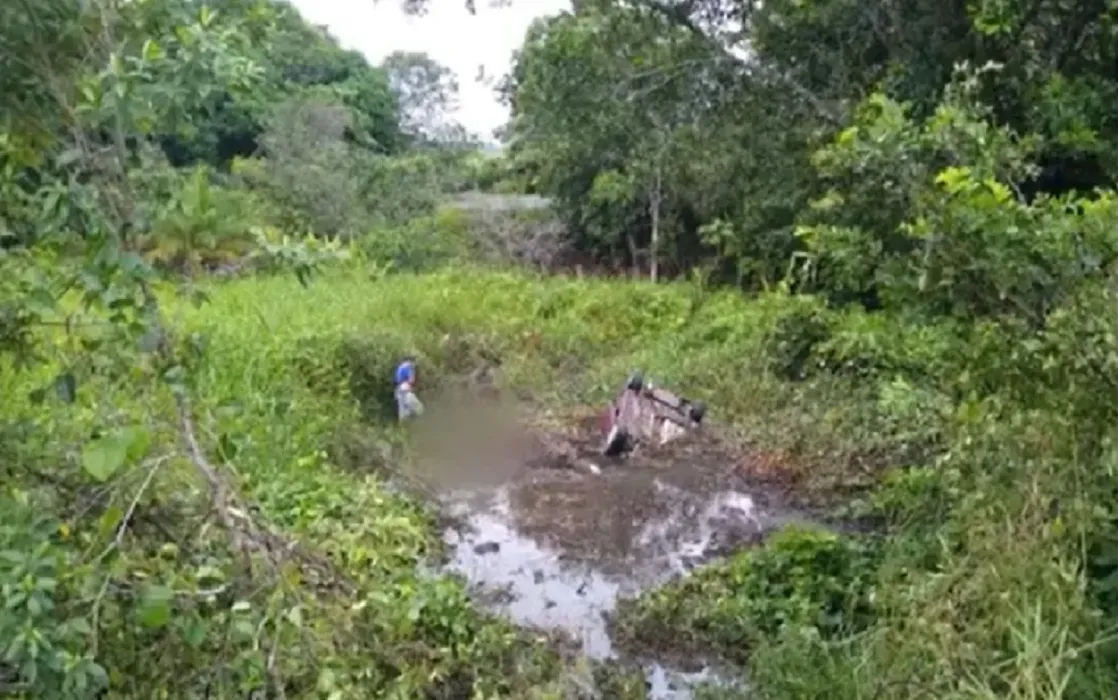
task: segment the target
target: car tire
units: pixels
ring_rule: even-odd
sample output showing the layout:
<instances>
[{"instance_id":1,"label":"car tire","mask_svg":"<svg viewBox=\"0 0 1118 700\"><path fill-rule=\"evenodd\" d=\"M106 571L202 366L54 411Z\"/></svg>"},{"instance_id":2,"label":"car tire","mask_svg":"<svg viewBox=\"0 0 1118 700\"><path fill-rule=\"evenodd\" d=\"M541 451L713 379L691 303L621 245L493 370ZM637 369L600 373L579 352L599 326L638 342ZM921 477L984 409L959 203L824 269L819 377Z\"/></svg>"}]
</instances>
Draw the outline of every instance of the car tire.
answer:
<instances>
[{"instance_id":1,"label":"car tire","mask_svg":"<svg viewBox=\"0 0 1118 700\"><path fill-rule=\"evenodd\" d=\"M606 438L603 450L604 456L611 457L615 457L621 455L626 449L628 442L628 435L625 429L615 424L609 432Z\"/></svg>"},{"instance_id":2,"label":"car tire","mask_svg":"<svg viewBox=\"0 0 1118 700\"><path fill-rule=\"evenodd\" d=\"M626 388L633 391L639 391L644 388L644 383L645 385L643 374L640 370L634 370L626 381Z\"/></svg>"},{"instance_id":3,"label":"car tire","mask_svg":"<svg viewBox=\"0 0 1118 700\"><path fill-rule=\"evenodd\" d=\"M694 423L701 423L705 415L706 409L705 403L701 401L694 401L689 408L689 416Z\"/></svg>"}]
</instances>

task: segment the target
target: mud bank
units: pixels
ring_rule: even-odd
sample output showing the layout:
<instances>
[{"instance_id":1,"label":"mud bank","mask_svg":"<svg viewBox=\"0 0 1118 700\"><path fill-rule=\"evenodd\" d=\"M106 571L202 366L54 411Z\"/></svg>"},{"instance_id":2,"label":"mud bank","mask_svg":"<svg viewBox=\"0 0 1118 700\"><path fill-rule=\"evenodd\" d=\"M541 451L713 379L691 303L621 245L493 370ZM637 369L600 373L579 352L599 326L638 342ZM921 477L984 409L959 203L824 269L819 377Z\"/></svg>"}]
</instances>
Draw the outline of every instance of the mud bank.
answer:
<instances>
[{"instance_id":1,"label":"mud bank","mask_svg":"<svg viewBox=\"0 0 1118 700\"><path fill-rule=\"evenodd\" d=\"M706 562L759 542L766 533L786 523L805 521L803 516L781 505L773 494L761 492L712 455L697 460L698 452L682 444L621 462L601 462L596 471L571 467L595 456L579 448L544 467L538 459L501 484L445 490L441 496L453 524L443 532L451 554L445 568L468 579L481 602L523 626L564 632L589 658L641 665L649 697L657 700L689 699L696 684L729 682L700 659L679 659L666 650L619 649L610 635L609 617L619 602Z\"/></svg>"}]
</instances>

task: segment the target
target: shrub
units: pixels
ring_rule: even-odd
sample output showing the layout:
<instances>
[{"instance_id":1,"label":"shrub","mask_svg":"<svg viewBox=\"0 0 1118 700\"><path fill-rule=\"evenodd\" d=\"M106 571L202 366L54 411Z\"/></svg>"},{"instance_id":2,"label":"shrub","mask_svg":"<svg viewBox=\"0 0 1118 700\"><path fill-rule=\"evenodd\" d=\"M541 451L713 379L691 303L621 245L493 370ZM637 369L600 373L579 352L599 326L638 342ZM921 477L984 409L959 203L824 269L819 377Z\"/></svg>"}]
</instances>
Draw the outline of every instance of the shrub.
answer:
<instances>
[{"instance_id":1,"label":"shrub","mask_svg":"<svg viewBox=\"0 0 1118 700\"><path fill-rule=\"evenodd\" d=\"M873 601L880 547L872 541L843 537L821 531L789 527L770 537L761 547L705 567L691 575L652 592L641 595L622 612L621 631L633 640L657 640L668 634L687 636L687 646L737 662L744 662L750 647L787 629L806 630L827 639L860 631L873 621Z\"/></svg>"},{"instance_id":2,"label":"shrub","mask_svg":"<svg viewBox=\"0 0 1118 700\"><path fill-rule=\"evenodd\" d=\"M766 351L769 369L780 378L790 381L804 380L815 368L811 367L814 350L830 336L829 319L822 305L809 298L794 299L786 311L776 318L774 329L768 338Z\"/></svg>"},{"instance_id":3,"label":"shrub","mask_svg":"<svg viewBox=\"0 0 1118 700\"><path fill-rule=\"evenodd\" d=\"M467 224L457 210L450 208L441 208L433 215L414 219L401 226L375 227L362 237L359 244L366 257L372 262L388 265L391 270L398 272L417 272L428 271L450 264L468 261L470 254L470 236Z\"/></svg>"}]
</instances>

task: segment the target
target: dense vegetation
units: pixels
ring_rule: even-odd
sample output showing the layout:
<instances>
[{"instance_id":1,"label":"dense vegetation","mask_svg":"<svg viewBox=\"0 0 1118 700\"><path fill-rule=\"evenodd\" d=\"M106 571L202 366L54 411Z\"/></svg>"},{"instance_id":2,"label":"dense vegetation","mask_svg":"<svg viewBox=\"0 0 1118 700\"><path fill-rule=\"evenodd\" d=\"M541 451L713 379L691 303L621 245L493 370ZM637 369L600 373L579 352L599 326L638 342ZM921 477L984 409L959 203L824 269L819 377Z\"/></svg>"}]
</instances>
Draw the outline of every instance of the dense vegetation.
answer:
<instances>
[{"instance_id":1,"label":"dense vegetation","mask_svg":"<svg viewBox=\"0 0 1118 700\"><path fill-rule=\"evenodd\" d=\"M880 255L904 252L918 235L897 233L898 224L913 216L914 189L927 173L955 163L970 166L979 153L957 151L966 144L943 133L932 143L918 143L910 130L944 124L946 108L1011 134L1019 153L983 154L1000 179L1028 201L1040 194L1088 193L1118 178L1118 127L1112 107L1118 90L1113 67L1118 58L1113 2L946 2L917 7L896 1L872 6L851 1L754 3L741 0L590 0L574 3L578 11L536 21L503 88L513 112L510 167L536 189L558 197L563 215L587 249L647 268L654 259L677 271L701 262L713 265L719 276L755 290L784 277L791 254L820 255L821 250L796 231L804 225L858 226L886 246ZM874 126L894 134L895 142L862 146L861 140L835 140L841 134L875 136ZM967 94L945 93L961 63L973 80ZM871 265L846 283L868 294L875 269ZM812 214L821 201L832 204L827 214ZM651 251L653 230L659 234L654 256Z\"/></svg>"},{"instance_id":2,"label":"dense vegetation","mask_svg":"<svg viewBox=\"0 0 1118 700\"><path fill-rule=\"evenodd\" d=\"M739 663L751 658L751 682L766 697L1111 697L1118 681L1114 651L1118 386L1115 314L1118 130L1112 107L1118 94L1118 7L1113 3L1010 2L934 3L632 1L586 1L565 14L536 22L505 85L512 112L510 167L551 196L582 250L657 274L699 267L709 279L783 298L775 324L761 329L768 372L800 387L849 382L848 403L825 414L824 423L844 422L850 442L794 448L792 460L831 486L882 485L850 508L877 520L885 537L851 540L811 534L788 536L650 595L630 607L629 632L650 641L684 633L697 647ZM708 329L710 344L727 343L741 327L729 319Z\"/></svg>"},{"instance_id":3,"label":"dense vegetation","mask_svg":"<svg viewBox=\"0 0 1118 700\"><path fill-rule=\"evenodd\" d=\"M597 400L633 365L694 390L745 436L767 470L875 525L860 538L794 530L630 603L616 625L634 643L667 638L748 669L752 690L766 697L1113 698L1118 691L1118 287L1118 121L1118 6L1112 0L907 3L589 0L532 27L503 88L512 108L507 154L492 159L471 151L472 138L446 118L455 87L445 70L422 55L398 54L378 67L339 46L284 4L260 0L0 3L0 364L3 477L0 511L0 693L27 698L148 697L568 697L583 691L582 670L541 638L478 612L459 583L429 573L436 513L404 483L409 438L394 426L382 381L401 352L418 351L431 387L452 381L480 358L501 357L507 381L543 405ZM450 194L477 187L550 196L561 224L537 212L509 216L441 205ZM653 281L568 280L538 274L569 259L648 271Z\"/></svg>"}]
</instances>

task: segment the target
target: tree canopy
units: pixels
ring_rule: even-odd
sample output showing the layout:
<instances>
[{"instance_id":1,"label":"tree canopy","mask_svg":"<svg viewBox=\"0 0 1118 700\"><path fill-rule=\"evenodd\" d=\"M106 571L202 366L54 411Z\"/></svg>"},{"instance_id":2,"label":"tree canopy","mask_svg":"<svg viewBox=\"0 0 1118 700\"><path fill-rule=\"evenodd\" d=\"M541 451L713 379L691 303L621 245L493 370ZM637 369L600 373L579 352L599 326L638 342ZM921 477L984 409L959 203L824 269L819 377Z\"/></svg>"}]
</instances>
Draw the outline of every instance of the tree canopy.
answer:
<instances>
[{"instance_id":1,"label":"tree canopy","mask_svg":"<svg viewBox=\"0 0 1118 700\"><path fill-rule=\"evenodd\" d=\"M425 54L417 52L397 51L387 55L381 65L388 77L389 83L398 105L402 130L411 138L417 141L450 141L459 135L451 114L458 106L459 86L457 76L448 68L435 61Z\"/></svg>"},{"instance_id":2,"label":"tree canopy","mask_svg":"<svg viewBox=\"0 0 1118 700\"><path fill-rule=\"evenodd\" d=\"M1027 195L1083 191L1115 183L1118 128L1111 108L1116 98L1114 3L942 3L918 7L903 3L869 5L841 0L821 2L588 1L575 3L572 11L539 21L529 32L504 89L514 114L509 135L514 160L533 171L540 191L559 197L569 223L603 253L622 248L626 237L646 249L650 238L649 193L633 186L651 158L664 157L662 205L668 228L662 254L679 270L719 252L719 268L748 287L770 282L782 273L788 254L803 246L792 235L795 215L829 186L810 163L813 152L841 131L876 94L904 106L907 117L918 121L932 116L961 63L981 69L973 97L997 124L1032 139L1031 168L1015 175L1014 185Z\"/></svg>"}]
</instances>

